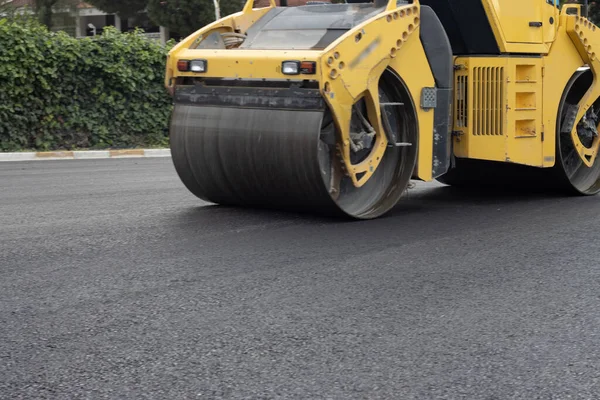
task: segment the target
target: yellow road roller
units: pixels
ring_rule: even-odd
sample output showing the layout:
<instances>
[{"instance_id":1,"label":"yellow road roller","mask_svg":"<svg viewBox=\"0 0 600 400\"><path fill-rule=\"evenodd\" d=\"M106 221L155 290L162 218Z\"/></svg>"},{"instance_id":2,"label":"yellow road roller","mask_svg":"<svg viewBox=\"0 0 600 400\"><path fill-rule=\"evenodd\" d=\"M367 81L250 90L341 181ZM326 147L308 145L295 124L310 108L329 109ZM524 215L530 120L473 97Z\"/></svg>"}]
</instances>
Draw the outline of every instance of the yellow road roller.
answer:
<instances>
[{"instance_id":1,"label":"yellow road roller","mask_svg":"<svg viewBox=\"0 0 600 400\"><path fill-rule=\"evenodd\" d=\"M590 196L600 192L600 172L598 128L600 29L587 19L587 6L567 4L562 7L544 0L397 0L335 4L310 4L292 7L281 6L270 0L269 6L257 7L249 0L241 11L205 26L176 45L168 54L165 85L173 97L174 106L170 124L170 144L174 166L186 187L200 199L222 205L285 209L369 219L382 216L400 201L411 180L438 181L459 187L502 186L545 187Z\"/></svg>"}]
</instances>

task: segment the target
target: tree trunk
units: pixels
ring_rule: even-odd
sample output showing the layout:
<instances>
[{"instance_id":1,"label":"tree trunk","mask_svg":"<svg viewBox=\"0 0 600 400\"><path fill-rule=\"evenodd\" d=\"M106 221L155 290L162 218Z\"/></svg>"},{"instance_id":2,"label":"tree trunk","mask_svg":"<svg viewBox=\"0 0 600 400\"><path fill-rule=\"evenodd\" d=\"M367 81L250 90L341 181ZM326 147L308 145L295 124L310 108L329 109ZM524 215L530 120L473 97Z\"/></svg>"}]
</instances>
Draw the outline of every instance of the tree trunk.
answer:
<instances>
[{"instance_id":1,"label":"tree trunk","mask_svg":"<svg viewBox=\"0 0 600 400\"><path fill-rule=\"evenodd\" d=\"M220 9L219 0L213 0L214 4L215 12L215 20L221 19L220 18Z\"/></svg>"},{"instance_id":2,"label":"tree trunk","mask_svg":"<svg viewBox=\"0 0 600 400\"><path fill-rule=\"evenodd\" d=\"M52 27L52 19L53 13L52 9L53 5L58 1L56 0L36 0L35 3L39 21L43 24L49 29L53 28Z\"/></svg>"},{"instance_id":3,"label":"tree trunk","mask_svg":"<svg viewBox=\"0 0 600 400\"><path fill-rule=\"evenodd\" d=\"M41 22L49 28L47 29L52 29L52 6L46 5L48 6L45 6L42 12L41 18Z\"/></svg>"}]
</instances>

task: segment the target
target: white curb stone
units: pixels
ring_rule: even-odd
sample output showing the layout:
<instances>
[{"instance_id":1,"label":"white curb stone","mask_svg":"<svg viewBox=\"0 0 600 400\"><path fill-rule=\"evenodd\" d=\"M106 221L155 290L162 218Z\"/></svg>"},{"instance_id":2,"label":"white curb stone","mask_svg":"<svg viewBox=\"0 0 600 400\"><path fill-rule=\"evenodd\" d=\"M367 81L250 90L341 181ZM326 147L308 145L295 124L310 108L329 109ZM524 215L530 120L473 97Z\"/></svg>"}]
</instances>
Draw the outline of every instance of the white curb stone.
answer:
<instances>
[{"instance_id":1,"label":"white curb stone","mask_svg":"<svg viewBox=\"0 0 600 400\"><path fill-rule=\"evenodd\" d=\"M170 149L147 149L149 150L145 150L145 153L146 157L170 157L171 155Z\"/></svg>"},{"instance_id":2,"label":"white curb stone","mask_svg":"<svg viewBox=\"0 0 600 400\"><path fill-rule=\"evenodd\" d=\"M20 153L0 153L0 161L28 161L33 160L37 157L35 152L22 152Z\"/></svg>"},{"instance_id":3,"label":"white curb stone","mask_svg":"<svg viewBox=\"0 0 600 400\"><path fill-rule=\"evenodd\" d=\"M108 151L78 151L74 152L74 158L77 159L90 159L105 158L109 158L110 156L110 152Z\"/></svg>"},{"instance_id":4,"label":"white curb stone","mask_svg":"<svg viewBox=\"0 0 600 400\"><path fill-rule=\"evenodd\" d=\"M114 150L90 151L64 151L42 152L22 152L6 153L0 152L0 162L15 161L61 160L86 159L128 158L142 158L171 157L170 149L136 149Z\"/></svg>"}]
</instances>

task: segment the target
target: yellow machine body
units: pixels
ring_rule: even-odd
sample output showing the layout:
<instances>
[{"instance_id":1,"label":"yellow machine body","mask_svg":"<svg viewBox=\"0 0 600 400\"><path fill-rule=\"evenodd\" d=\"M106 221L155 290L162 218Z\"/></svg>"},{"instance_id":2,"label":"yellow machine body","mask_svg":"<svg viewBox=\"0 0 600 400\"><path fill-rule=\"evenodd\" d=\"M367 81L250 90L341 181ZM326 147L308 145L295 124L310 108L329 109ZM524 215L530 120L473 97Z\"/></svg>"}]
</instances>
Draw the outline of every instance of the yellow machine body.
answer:
<instances>
[{"instance_id":1,"label":"yellow machine body","mask_svg":"<svg viewBox=\"0 0 600 400\"><path fill-rule=\"evenodd\" d=\"M433 86L433 79L426 57L418 39L419 8L415 5L394 6L395 2L390 2L385 11L359 25L356 29L348 32L322 51L293 50L289 51L275 50L207 50L190 49L192 45L215 31L224 32L244 31L269 8L250 9L253 0L249 0L242 12L220 20L200 30L176 46L169 54L167 72L167 87L173 87L177 77L198 77L197 73L177 71L178 60L192 60L203 57L210 59L208 71L202 77L249 79L278 79L303 80L308 77L300 75L291 77L283 74L281 70L282 62L291 58L295 60L316 62L319 73L309 78L317 81L339 124L342 136L342 152L349 153L347 123L351 106L360 98L371 95L369 99L376 103L371 113L378 109L377 98L372 96L372 83L376 84L384 69L390 68L402 76L409 88L413 97L419 99L421 88ZM432 138L421 137L419 163L417 176L424 180L431 180ZM361 181L353 176L353 180L357 186L370 177L369 167L375 167L382 154L380 149L364 164L352 167L346 166L350 171L366 172ZM431 112L418 110L419 127L427 131L433 131L433 117ZM383 135L378 148L383 149L388 144ZM402 63L403 58L411 58L411 64ZM398 31L399 35L388 35L389 30ZM412 35L417 39L409 40ZM382 126L375 126L380 131Z\"/></svg>"},{"instance_id":2,"label":"yellow machine body","mask_svg":"<svg viewBox=\"0 0 600 400\"><path fill-rule=\"evenodd\" d=\"M502 3L508 14L510 9L519 10L519 14L524 13L524 7L532 11L522 17L500 17L498 2L488 2L486 10L495 20L494 33L504 52L511 53L525 52L525 55L514 54L498 57L456 57L454 116L454 130L460 135L454 148L457 157L516 163L539 167L551 167L555 165L557 113L567 83L580 67L589 65L591 53L586 50L579 52L579 43L591 41L590 37L580 37L574 29L579 19L578 15L558 14L557 8L543 1L525 2L508 1ZM542 15L545 21L556 21L543 29L529 26L529 20ZM564 8L580 11L579 5L569 5ZM472 93L467 98L464 93Z\"/></svg>"},{"instance_id":3,"label":"yellow machine body","mask_svg":"<svg viewBox=\"0 0 600 400\"><path fill-rule=\"evenodd\" d=\"M281 155L268 159L273 152L305 151L299 144L284 148L280 141L300 140L299 131L285 140L286 121L302 120L301 114L316 127L329 114L336 129L329 172L322 172L329 167L319 163L329 198L348 214L359 219L377 217L392 208L411 179L428 180L437 179L450 184L479 183L491 179L476 162L485 162L494 174L508 164L533 168L535 174L544 174L544 181L562 180L578 193L594 194L600 191L600 167L596 161L599 144L596 115L588 114L600 96L596 77L600 67L595 51L600 50L600 31L582 15L579 5L567 5L561 10L543 0L393 1L360 6L353 4L301 6L291 17L296 25L287 32L281 27L284 11L272 1L269 7L255 9L249 0L242 11L203 27L173 48L168 56L165 84L176 99L173 125L175 163L183 181L200 198L219 203L277 206L277 202L299 205L291 199L303 192L300 185L314 185L299 170L310 158L298 158L296 166L282 164ZM250 111L239 114L248 119L282 116L282 126L252 123L244 145L233 142L245 133L234 125L226 129L217 119L228 118L220 108L235 108ZM233 186L266 186L265 171L276 170L280 164L282 173L273 175L274 179L291 179L289 197L283 196L274 182L271 189L244 198ZM239 82L266 82L290 91L286 97L266 86L239 92ZM570 140L581 165L567 172L565 141ZM238 158L245 151L249 154L246 167L225 162L227 145ZM312 99L307 103L316 104L315 92L323 102L322 115L293 97ZM361 198L360 191L381 190L357 208L349 204ZM386 157L395 165L379 175L394 175L395 181L376 175ZM219 157L208 156L213 135L220 144ZM329 11L331 16L326 30L310 17L320 18ZM305 35L310 45L296 47L292 34ZM223 165L207 182L200 175L217 164ZM295 74L283 73L287 61L304 71ZM254 149L262 139L270 149L268 153ZM239 174L259 176L255 182L241 180ZM580 132L592 137L591 144L583 145ZM205 157L207 163L194 165L194 157ZM248 45L244 47L245 41L262 42L264 47ZM469 19L470 11L478 10L480 18ZM354 155L368 150L368 154L353 162ZM272 165L270 169L256 166L262 161ZM306 151L316 143L307 137ZM354 20L349 23L345 15L352 12ZM560 131L566 126L570 130L565 137ZM268 22L281 28L268 30ZM402 114L394 107L411 109ZM322 195L319 189L313 188L316 198ZM400 136L413 139L409 142L400 140ZM193 62L203 66L194 71Z\"/></svg>"}]
</instances>

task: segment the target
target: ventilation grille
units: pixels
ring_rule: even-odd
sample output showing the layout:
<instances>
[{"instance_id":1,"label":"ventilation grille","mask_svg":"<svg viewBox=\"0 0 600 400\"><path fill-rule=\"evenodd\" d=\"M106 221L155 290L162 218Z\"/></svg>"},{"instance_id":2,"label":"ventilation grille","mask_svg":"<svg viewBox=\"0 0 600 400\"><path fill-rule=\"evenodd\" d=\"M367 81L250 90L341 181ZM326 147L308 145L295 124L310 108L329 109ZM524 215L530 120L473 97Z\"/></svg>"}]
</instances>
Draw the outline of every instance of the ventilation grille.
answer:
<instances>
[{"instance_id":1,"label":"ventilation grille","mask_svg":"<svg viewBox=\"0 0 600 400\"><path fill-rule=\"evenodd\" d=\"M467 96L468 80L468 75L456 75L456 86L455 119L456 128L466 128L468 125L468 100Z\"/></svg>"},{"instance_id":2,"label":"ventilation grille","mask_svg":"<svg viewBox=\"0 0 600 400\"><path fill-rule=\"evenodd\" d=\"M504 84L503 80L504 76L504 67L475 67L472 72L473 86L473 122L472 131L474 135L503 135L503 128L502 108L504 97Z\"/></svg>"}]
</instances>

